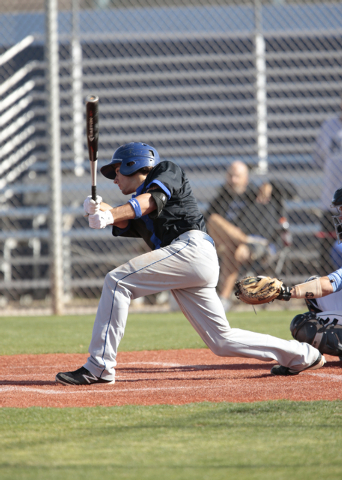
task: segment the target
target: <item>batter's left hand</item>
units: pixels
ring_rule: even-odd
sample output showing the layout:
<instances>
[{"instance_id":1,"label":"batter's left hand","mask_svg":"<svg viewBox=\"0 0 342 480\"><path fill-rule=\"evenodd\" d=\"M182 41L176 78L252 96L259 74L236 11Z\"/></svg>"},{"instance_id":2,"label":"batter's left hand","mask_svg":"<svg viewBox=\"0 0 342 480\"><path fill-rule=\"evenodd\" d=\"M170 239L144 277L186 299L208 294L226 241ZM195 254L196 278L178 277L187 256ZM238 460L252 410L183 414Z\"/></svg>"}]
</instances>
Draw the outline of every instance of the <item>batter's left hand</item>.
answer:
<instances>
[{"instance_id":1,"label":"batter's left hand","mask_svg":"<svg viewBox=\"0 0 342 480\"><path fill-rule=\"evenodd\" d=\"M104 228L109 225L113 225L114 223L114 219L112 214L109 209L106 211L100 211L97 213L93 215L89 215L88 220L89 218L89 226L94 229L100 229Z\"/></svg>"}]
</instances>

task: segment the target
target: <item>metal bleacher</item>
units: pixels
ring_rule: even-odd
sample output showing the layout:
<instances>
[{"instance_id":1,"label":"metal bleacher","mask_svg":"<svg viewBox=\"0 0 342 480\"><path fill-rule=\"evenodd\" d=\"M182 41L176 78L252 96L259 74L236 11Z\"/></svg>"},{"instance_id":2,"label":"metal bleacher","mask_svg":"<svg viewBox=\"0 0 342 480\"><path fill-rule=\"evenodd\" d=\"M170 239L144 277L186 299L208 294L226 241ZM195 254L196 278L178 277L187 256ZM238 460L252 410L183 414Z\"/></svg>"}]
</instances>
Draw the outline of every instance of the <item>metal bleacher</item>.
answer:
<instances>
[{"instance_id":1,"label":"metal bleacher","mask_svg":"<svg viewBox=\"0 0 342 480\"><path fill-rule=\"evenodd\" d=\"M113 34L104 24L103 31L92 34L81 31L79 39L82 50L82 97L95 92L100 98L100 135L99 166L109 160L116 146L130 141L141 140L156 146L162 158L177 162L186 170L202 211L224 180L225 171L231 161L238 158L250 164L254 181L264 178L287 178L298 187L298 199L287 203L297 251L306 247L298 238L311 238L318 225L314 214L321 180L321 166L313 165L312 152L315 136L322 121L338 110L342 73L341 54L342 38L334 29L293 27L298 20L291 6L286 6L289 25L282 24L283 10L265 7L266 17L272 12L281 27L276 31L265 21L267 84L268 170L260 176L258 168L256 120L254 31L251 27L241 28L246 10L233 8L240 21L228 28L208 29L205 10L197 31L176 30L160 35L149 35L148 31L128 35L134 23L129 12L122 13L120 28L127 31L127 35ZM2 253L0 289L13 292L44 288L48 285L49 242L48 217L48 160L46 150L46 115L42 45L32 38L18 53L17 69L11 77L2 72L1 98L5 128L1 134L0 142L5 144L9 137L16 152L1 150L4 160L0 167L0 212ZM63 209L65 246L66 284L73 289L97 295L108 267L132 257L143 248L138 241L112 239L110 231L94 232L87 228L82 209L83 199L90 193L89 170L84 140L84 175L75 175L73 141L73 109L71 35L64 35L60 44L60 84ZM80 25L101 24L101 14L111 19L119 10L111 9L106 12L84 11L80 13ZM108 180L98 178L98 191L113 204L123 201ZM217 18L230 19L230 7L211 8ZM202 15L200 7L181 10L189 21L194 16ZM165 8L158 11L158 21L170 14ZM4 96L13 99L12 104L5 104ZM13 134L16 124L20 132L20 137ZM307 274L298 272L296 276L304 278ZM315 11L315 6L307 6L311 13ZM21 241L24 245L21 250L17 248Z\"/></svg>"}]
</instances>

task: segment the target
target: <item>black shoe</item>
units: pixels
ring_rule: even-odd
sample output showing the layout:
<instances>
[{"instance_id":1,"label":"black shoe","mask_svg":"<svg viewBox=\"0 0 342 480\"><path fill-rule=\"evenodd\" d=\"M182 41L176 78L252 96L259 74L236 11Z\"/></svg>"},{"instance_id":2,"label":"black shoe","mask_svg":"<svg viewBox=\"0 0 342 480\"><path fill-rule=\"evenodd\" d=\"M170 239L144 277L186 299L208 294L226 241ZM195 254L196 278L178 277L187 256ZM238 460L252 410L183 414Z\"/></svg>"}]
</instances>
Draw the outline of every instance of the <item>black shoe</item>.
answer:
<instances>
[{"instance_id":1,"label":"black shoe","mask_svg":"<svg viewBox=\"0 0 342 480\"><path fill-rule=\"evenodd\" d=\"M271 373L273 375L290 376L297 375L302 372L302 371L311 369L313 370L321 368L326 362L325 357L319 353L319 355L316 361L311 365L299 371L292 370L288 367L286 367L279 365L272 366Z\"/></svg>"},{"instance_id":2,"label":"black shoe","mask_svg":"<svg viewBox=\"0 0 342 480\"><path fill-rule=\"evenodd\" d=\"M90 373L86 368L82 367L72 372L62 372L57 374L55 380L55 381L64 385L88 385L97 383L98 384L111 384L115 383L115 380L107 380L97 377L91 373Z\"/></svg>"}]
</instances>

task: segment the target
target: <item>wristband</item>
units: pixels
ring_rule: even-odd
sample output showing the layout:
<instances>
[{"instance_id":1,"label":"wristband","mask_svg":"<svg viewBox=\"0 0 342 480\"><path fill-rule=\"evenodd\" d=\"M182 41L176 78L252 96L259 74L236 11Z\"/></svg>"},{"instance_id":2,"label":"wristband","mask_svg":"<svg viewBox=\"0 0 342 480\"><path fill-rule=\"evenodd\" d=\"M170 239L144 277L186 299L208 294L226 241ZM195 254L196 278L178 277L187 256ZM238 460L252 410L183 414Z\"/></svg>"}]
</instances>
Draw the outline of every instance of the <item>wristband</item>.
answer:
<instances>
[{"instance_id":1,"label":"wristband","mask_svg":"<svg viewBox=\"0 0 342 480\"><path fill-rule=\"evenodd\" d=\"M320 278L316 278L312 280L311 281L300 284L294 286L295 294L295 298L318 298L322 297L322 288L320 282Z\"/></svg>"},{"instance_id":2,"label":"wristband","mask_svg":"<svg viewBox=\"0 0 342 480\"><path fill-rule=\"evenodd\" d=\"M133 198L128 201L132 207L135 213L135 218L140 218L142 215L142 213L140 205L138 201L134 198Z\"/></svg>"}]
</instances>

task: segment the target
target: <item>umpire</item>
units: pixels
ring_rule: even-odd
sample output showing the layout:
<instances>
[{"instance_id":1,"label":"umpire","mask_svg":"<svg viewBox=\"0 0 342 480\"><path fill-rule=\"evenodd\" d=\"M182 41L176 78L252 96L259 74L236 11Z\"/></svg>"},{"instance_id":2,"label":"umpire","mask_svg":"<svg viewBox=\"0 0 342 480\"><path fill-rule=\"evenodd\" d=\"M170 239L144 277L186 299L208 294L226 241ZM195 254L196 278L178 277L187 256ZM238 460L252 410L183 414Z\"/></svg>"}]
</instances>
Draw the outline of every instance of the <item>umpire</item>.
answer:
<instances>
[{"instance_id":1,"label":"umpire","mask_svg":"<svg viewBox=\"0 0 342 480\"><path fill-rule=\"evenodd\" d=\"M273 367L271 373L279 375L296 375L303 370L321 368L326 361L317 349L306 343L301 343L295 340L288 341L274 337L230 327L216 289L219 273L219 266L214 242L206 232L204 220L199 210L188 180L183 170L173 162L160 160L157 150L147 144L133 142L119 147L115 152L110 163L101 168L101 173L119 187L123 194L132 196L126 204L113 208L98 196L95 203L89 196L84 203L85 212L89 214L89 227L99 229L111 225L113 236L142 237L152 251L139 256L111 271L106 275L95 321L89 351L90 355L85 365L73 372L58 373L55 381L67 385L80 385L114 383L117 351L125 330L130 300L170 289L185 316L212 352L218 356L249 357L265 361L276 360L280 365Z\"/></svg>"}]
</instances>

